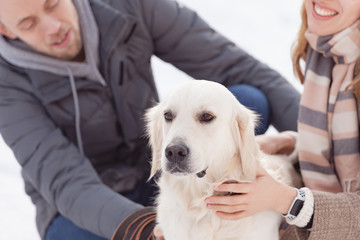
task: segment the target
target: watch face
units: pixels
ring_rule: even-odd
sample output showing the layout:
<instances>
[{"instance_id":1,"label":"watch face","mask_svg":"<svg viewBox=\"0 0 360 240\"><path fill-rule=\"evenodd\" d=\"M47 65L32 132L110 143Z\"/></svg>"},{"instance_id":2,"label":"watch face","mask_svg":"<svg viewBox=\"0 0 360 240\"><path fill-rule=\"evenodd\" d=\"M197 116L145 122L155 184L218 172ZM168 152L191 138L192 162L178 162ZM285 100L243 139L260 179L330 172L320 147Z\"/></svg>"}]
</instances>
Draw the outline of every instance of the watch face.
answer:
<instances>
[{"instance_id":1,"label":"watch face","mask_svg":"<svg viewBox=\"0 0 360 240\"><path fill-rule=\"evenodd\" d=\"M303 207L304 201L297 199L296 200L293 205L293 206L290 211L290 214L296 216L297 216L302 208Z\"/></svg>"}]
</instances>

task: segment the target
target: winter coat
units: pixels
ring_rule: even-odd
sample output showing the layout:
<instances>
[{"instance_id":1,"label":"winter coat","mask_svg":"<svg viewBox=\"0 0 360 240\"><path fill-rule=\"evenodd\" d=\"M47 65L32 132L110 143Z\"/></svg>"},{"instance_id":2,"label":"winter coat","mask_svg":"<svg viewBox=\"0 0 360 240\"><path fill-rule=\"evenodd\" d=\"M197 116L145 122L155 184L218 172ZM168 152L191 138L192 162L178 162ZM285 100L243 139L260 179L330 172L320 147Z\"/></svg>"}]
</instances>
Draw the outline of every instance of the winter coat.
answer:
<instances>
[{"instance_id":1,"label":"winter coat","mask_svg":"<svg viewBox=\"0 0 360 240\"><path fill-rule=\"evenodd\" d=\"M106 86L84 78L75 78L77 97L79 102L81 134L85 156L81 155L77 146L75 122L74 98L69 80L70 76L59 76L49 72L23 68L13 65L0 56L0 132L5 141L13 151L22 168L26 192L36 206L37 224L41 237L44 238L46 229L56 214L60 213L79 226L103 237L110 238L119 223L128 215L142 206L125 198L117 193L133 189L140 178L147 177L148 159L143 119L144 111L158 101L158 97L151 69L151 56L155 55L182 70L196 79L206 79L219 82L227 86L239 83L244 83L257 87L263 91L270 102L272 115L272 124L280 130L296 130L299 94L284 78L264 64L255 59L211 28L194 12L174 1L162 0L89 0L100 32L100 44L99 48L100 62L99 70L106 82Z\"/></svg>"}]
</instances>

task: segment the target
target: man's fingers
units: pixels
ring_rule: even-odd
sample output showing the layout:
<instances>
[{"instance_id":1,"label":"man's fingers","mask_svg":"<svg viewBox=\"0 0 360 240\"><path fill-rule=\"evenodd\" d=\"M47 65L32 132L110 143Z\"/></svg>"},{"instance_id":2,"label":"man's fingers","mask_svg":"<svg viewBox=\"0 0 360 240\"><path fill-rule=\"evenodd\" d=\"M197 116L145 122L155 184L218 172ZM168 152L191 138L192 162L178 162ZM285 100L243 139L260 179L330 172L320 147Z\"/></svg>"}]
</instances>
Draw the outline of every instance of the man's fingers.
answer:
<instances>
[{"instance_id":1,"label":"man's fingers","mask_svg":"<svg viewBox=\"0 0 360 240\"><path fill-rule=\"evenodd\" d=\"M163 233L161 227L158 225L157 224L154 228L153 232L156 238L156 239L161 240L163 239Z\"/></svg>"}]
</instances>

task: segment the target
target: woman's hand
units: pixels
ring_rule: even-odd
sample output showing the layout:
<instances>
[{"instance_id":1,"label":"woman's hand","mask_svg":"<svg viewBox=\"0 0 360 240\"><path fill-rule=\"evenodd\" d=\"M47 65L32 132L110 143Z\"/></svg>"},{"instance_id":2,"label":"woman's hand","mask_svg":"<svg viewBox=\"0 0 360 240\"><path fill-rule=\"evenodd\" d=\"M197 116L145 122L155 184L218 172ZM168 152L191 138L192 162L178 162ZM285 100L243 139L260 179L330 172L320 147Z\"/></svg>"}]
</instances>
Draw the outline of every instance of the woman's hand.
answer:
<instances>
[{"instance_id":1,"label":"woman's hand","mask_svg":"<svg viewBox=\"0 0 360 240\"><path fill-rule=\"evenodd\" d=\"M296 134L295 132L287 131L274 135L257 135L256 137L256 141L259 145L260 149L264 152L268 154L285 154L289 155L290 154L294 151L297 139Z\"/></svg>"},{"instance_id":2,"label":"woman's hand","mask_svg":"<svg viewBox=\"0 0 360 240\"><path fill-rule=\"evenodd\" d=\"M205 200L209 209L215 210L217 215L223 219L232 220L236 220L253 215L259 212L267 210L273 210L283 214L287 213L293 200L296 196L296 189L278 182L269 175L263 168L259 170L256 180L254 182L238 183L224 183L216 187L215 191L233 193L229 196L211 196Z\"/></svg>"}]
</instances>

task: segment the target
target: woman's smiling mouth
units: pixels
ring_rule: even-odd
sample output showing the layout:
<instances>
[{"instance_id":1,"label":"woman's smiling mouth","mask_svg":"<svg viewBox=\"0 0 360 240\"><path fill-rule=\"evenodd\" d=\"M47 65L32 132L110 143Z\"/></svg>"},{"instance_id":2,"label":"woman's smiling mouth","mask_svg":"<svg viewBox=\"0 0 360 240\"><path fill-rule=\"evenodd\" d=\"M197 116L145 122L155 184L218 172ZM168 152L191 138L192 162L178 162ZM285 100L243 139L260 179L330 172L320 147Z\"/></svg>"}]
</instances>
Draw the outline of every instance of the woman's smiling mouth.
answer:
<instances>
[{"instance_id":1,"label":"woman's smiling mouth","mask_svg":"<svg viewBox=\"0 0 360 240\"><path fill-rule=\"evenodd\" d=\"M313 4L314 13L318 16L321 17L331 17L337 15L338 13L337 11L327 8L321 6L315 2Z\"/></svg>"}]
</instances>

